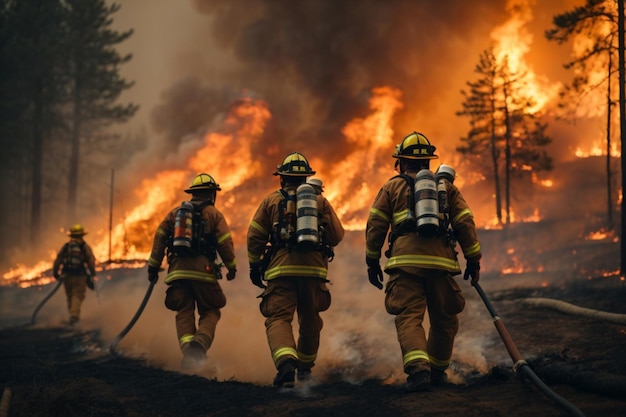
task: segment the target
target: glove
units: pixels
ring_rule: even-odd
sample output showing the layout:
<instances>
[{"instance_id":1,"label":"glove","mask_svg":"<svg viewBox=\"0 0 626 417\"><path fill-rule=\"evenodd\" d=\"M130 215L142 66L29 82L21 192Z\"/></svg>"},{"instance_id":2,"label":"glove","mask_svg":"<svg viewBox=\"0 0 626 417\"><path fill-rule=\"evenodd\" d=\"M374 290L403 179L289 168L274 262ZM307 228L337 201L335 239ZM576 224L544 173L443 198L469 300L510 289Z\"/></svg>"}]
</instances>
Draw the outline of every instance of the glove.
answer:
<instances>
[{"instance_id":1,"label":"glove","mask_svg":"<svg viewBox=\"0 0 626 417\"><path fill-rule=\"evenodd\" d=\"M258 287L264 289L266 288L266 285L263 283L261 275L260 267L260 263L254 263L250 264L250 278L253 284Z\"/></svg>"},{"instance_id":2,"label":"glove","mask_svg":"<svg viewBox=\"0 0 626 417\"><path fill-rule=\"evenodd\" d=\"M53 275L56 280L60 280L60 275L58 271L55 271L53 274Z\"/></svg>"},{"instance_id":3,"label":"glove","mask_svg":"<svg viewBox=\"0 0 626 417\"><path fill-rule=\"evenodd\" d=\"M366 263L368 266L367 270L369 282L374 286L381 290L383 289L383 275L378 259L374 259L372 258L366 257Z\"/></svg>"},{"instance_id":4,"label":"glove","mask_svg":"<svg viewBox=\"0 0 626 417\"><path fill-rule=\"evenodd\" d=\"M159 267L149 266L148 267L148 280L152 283L154 284L155 283L158 281L158 277Z\"/></svg>"},{"instance_id":5,"label":"glove","mask_svg":"<svg viewBox=\"0 0 626 417\"><path fill-rule=\"evenodd\" d=\"M230 281L234 279L236 275L237 270L235 269L229 269L226 277L228 281Z\"/></svg>"},{"instance_id":6,"label":"glove","mask_svg":"<svg viewBox=\"0 0 626 417\"><path fill-rule=\"evenodd\" d=\"M466 280L471 277L471 284L473 285L477 283L478 283L480 276L480 265L479 261L469 261L468 260L467 265L465 270L463 279Z\"/></svg>"},{"instance_id":7,"label":"glove","mask_svg":"<svg viewBox=\"0 0 626 417\"><path fill-rule=\"evenodd\" d=\"M376 266L378 267L368 267L367 271L368 273L369 282L376 287L381 290L383 289L383 275L380 266Z\"/></svg>"},{"instance_id":8,"label":"glove","mask_svg":"<svg viewBox=\"0 0 626 417\"><path fill-rule=\"evenodd\" d=\"M91 290L95 290L95 285L93 279L93 277L89 276L87 276L86 283L87 287Z\"/></svg>"}]
</instances>

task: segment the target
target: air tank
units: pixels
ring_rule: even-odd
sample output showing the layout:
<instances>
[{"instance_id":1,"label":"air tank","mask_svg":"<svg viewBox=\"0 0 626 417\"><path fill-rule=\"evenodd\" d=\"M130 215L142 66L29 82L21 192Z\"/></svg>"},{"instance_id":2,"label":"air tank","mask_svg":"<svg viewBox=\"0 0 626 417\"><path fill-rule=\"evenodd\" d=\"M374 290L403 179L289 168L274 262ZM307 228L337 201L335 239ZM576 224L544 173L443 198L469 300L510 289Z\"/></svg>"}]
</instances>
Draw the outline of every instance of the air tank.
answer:
<instances>
[{"instance_id":1,"label":"air tank","mask_svg":"<svg viewBox=\"0 0 626 417\"><path fill-rule=\"evenodd\" d=\"M174 228L173 240L172 244L176 252L181 252L191 251L193 232L193 214L194 208L192 203L188 201L184 201L176 212Z\"/></svg>"},{"instance_id":2,"label":"air tank","mask_svg":"<svg viewBox=\"0 0 626 417\"><path fill-rule=\"evenodd\" d=\"M309 184L302 184L297 188L296 195L297 206L296 243L298 248L313 248L317 245L319 241L318 222L317 193L314 187Z\"/></svg>"},{"instance_id":3,"label":"air tank","mask_svg":"<svg viewBox=\"0 0 626 417\"><path fill-rule=\"evenodd\" d=\"M416 175L414 188L415 204L415 212L418 234L422 237L432 237L436 235L439 227L439 205L437 187L434 174L429 169L422 169Z\"/></svg>"}]
</instances>

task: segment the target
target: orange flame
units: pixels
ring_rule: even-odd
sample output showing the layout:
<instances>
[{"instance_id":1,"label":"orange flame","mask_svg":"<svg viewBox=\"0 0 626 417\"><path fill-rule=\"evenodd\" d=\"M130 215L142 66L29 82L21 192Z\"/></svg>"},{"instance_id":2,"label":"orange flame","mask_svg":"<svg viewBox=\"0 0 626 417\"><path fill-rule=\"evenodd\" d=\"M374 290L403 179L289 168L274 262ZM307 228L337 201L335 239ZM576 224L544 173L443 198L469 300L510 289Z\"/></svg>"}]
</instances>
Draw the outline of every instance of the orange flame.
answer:
<instances>
[{"instance_id":1,"label":"orange flame","mask_svg":"<svg viewBox=\"0 0 626 417\"><path fill-rule=\"evenodd\" d=\"M556 97L560 88L560 84L552 84L544 77L539 77L523 58L529 50L532 42L532 35L527 31L526 26L533 18L530 0L509 0L506 7L511 19L496 28L491 32L491 37L494 42L494 54L499 65L507 64L511 74L524 74L525 84L523 94L534 99L535 103L529 112L535 113L544 108L549 101Z\"/></svg>"},{"instance_id":2,"label":"orange flame","mask_svg":"<svg viewBox=\"0 0 626 417\"><path fill-rule=\"evenodd\" d=\"M389 160L395 144L392 126L393 117L396 111L402 108L403 104L400 100L402 94L400 90L384 86L372 89L373 95L369 102L372 113L367 117L354 119L344 126L342 132L350 143L358 143L354 151L347 156L341 163L330 170L326 196L333 204L346 229L351 230L361 230L364 226L364 221L367 217L371 203L380 185L377 179L389 177L393 172L392 164ZM376 181L373 185L368 180L375 177Z\"/></svg>"}]
</instances>

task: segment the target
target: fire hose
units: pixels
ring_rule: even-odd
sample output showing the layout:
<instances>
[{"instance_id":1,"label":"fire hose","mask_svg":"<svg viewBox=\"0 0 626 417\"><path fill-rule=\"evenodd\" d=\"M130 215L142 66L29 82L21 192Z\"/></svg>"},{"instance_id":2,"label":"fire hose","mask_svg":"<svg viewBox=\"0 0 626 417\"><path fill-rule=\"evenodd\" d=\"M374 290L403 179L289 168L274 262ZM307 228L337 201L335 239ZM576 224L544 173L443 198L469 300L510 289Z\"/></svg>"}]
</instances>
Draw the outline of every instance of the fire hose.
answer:
<instances>
[{"instance_id":1,"label":"fire hose","mask_svg":"<svg viewBox=\"0 0 626 417\"><path fill-rule=\"evenodd\" d=\"M31 324L35 324L35 318L39 311L48 300L54 295L61 285L62 284L62 280L58 280L57 284L55 286L49 293L40 303L36 308L33 313L31 319Z\"/></svg>"},{"instance_id":2,"label":"fire hose","mask_svg":"<svg viewBox=\"0 0 626 417\"><path fill-rule=\"evenodd\" d=\"M476 281L473 285L487 308L493 320L495 326L508 352L514 363L513 368L514 373L520 371L529 379L549 398L568 411L572 416L585 417L581 411L573 405L553 391L543 383L526 362L517 348L504 324L480 285Z\"/></svg>"},{"instance_id":3,"label":"fire hose","mask_svg":"<svg viewBox=\"0 0 626 417\"><path fill-rule=\"evenodd\" d=\"M615 324L623 325L626 324L626 314L621 314L613 313L576 306L559 300L543 298L527 298L521 301L527 305L534 307L542 307L551 308L565 313L582 316L609 322Z\"/></svg>"},{"instance_id":4,"label":"fire hose","mask_svg":"<svg viewBox=\"0 0 626 417\"><path fill-rule=\"evenodd\" d=\"M118 344L121 340L132 328L142 313L150 297L156 282L151 282L142 301L138 309L132 319L113 341L110 346L109 351L112 355L116 356L120 355L119 354L116 349Z\"/></svg>"}]
</instances>

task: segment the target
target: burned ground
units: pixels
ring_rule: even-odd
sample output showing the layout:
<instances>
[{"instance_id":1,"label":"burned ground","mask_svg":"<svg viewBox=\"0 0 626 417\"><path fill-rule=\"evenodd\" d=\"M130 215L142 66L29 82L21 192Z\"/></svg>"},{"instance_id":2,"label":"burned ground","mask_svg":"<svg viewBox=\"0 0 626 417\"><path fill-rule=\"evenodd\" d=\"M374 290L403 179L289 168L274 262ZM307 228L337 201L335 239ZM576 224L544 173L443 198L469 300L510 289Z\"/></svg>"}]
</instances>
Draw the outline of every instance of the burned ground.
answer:
<instances>
[{"instance_id":1,"label":"burned ground","mask_svg":"<svg viewBox=\"0 0 626 417\"><path fill-rule=\"evenodd\" d=\"M495 366L486 374L467 372L463 384L453 384L424 393L405 394L400 385L373 378L355 382L345 382L331 369L321 370L315 382L299 384L291 390L233 380L219 380L162 369L142 359L111 355L96 331L82 332L63 327L18 326L0 330L0 382L8 417L39 416L164 416L388 416L547 416L567 416L572 411L547 396L521 373L513 373L509 363ZM522 301L530 297L553 298L590 309L626 314L626 286L618 276L579 280L563 286L530 287L492 291L488 296L517 347L528 361L530 369L555 393L585 416L623 416L626 408L626 326L550 309L529 307ZM477 293L467 292L468 302L482 303ZM496 336L492 343L502 342Z\"/></svg>"},{"instance_id":2,"label":"burned ground","mask_svg":"<svg viewBox=\"0 0 626 417\"><path fill-rule=\"evenodd\" d=\"M501 231L480 230L484 253L480 283L517 348L541 383L565 402L561 404L520 372L513 372L513 362L479 294L460 280L467 301L452 358L450 385L424 393L406 394L402 388L401 360L392 318L384 312L382 293L367 283L362 260L363 232L348 233L331 268L333 303L324 316L325 325L314 380L290 390L272 388L271 383L274 373L258 308L257 292L245 275L223 285L228 301L208 358L219 366L218 372L185 373L179 369L180 354L173 331L173 315L162 304L165 285L160 282L140 319L121 343L120 355L109 355L109 344L135 312L147 285L145 270L120 269L99 273L99 298L89 292L82 323L73 329L61 325L65 310L62 290L40 312L36 325L30 325L32 311L50 289L0 286L0 389L4 390L0 417L87 416L145 417L246 416L481 416L554 417L572 415L614 417L626 415L626 283L617 272L620 245L609 233L605 239L591 240L585 237L601 228L589 220L575 218L509 227ZM595 311L618 314L621 322L529 305L528 298L548 298Z\"/></svg>"}]
</instances>

